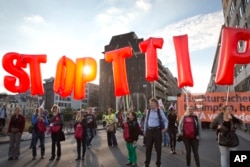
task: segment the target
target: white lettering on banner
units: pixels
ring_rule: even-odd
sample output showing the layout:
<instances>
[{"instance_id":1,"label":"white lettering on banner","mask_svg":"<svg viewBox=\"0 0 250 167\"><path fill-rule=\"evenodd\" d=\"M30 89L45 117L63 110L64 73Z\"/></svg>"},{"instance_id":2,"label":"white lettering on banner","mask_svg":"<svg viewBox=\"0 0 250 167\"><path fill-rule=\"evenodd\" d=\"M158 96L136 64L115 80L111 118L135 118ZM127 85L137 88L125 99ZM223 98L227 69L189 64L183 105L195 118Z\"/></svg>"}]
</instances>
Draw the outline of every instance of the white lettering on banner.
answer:
<instances>
[{"instance_id":1,"label":"white lettering on banner","mask_svg":"<svg viewBox=\"0 0 250 167\"><path fill-rule=\"evenodd\" d=\"M208 114L208 117L210 121L211 121L219 114Z\"/></svg>"}]
</instances>

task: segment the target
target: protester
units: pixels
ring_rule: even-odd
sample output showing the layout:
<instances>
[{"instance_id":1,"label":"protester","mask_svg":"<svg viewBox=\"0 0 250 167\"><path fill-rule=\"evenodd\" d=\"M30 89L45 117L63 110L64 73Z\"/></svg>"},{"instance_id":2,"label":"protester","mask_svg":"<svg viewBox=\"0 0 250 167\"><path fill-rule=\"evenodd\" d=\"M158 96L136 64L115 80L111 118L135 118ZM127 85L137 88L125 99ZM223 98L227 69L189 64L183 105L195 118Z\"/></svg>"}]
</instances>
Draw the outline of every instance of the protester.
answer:
<instances>
[{"instance_id":1,"label":"protester","mask_svg":"<svg viewBox=\"0 0 250 167\"><path fill-rule=\"evenodd\" d=\"M31 133L32 137L29 148L30 149L34 148L33 147L33 143L34 139L32 139L36 136L33 134L33 128L34 128L31 122L31 130L32 128ZM34 115L38 115L39 110L37 109L39 108L36 108L33 113L32 116L33 118ZM32 119L32 118L31 117L31 119Z\"/></svg>"},{"instance_id":2,"label":"protester","mask_svg":"<svg viewBox=\"0 0 250 167\"><path fill-rule=\"evenodd\" d=\"M14 115L12 115L10 120L8 130L8 134L10 139L9 143L9 147L8 160L17 159L19 159L18 158L20 154L20 142L22 134L24 130L25 124L25 118L21 113L21 109L18 107L16 107L14 111Z\"/></svg>"},{"instance_id":3,"label":"protester","mask_svg":"<svg viewBox=\"0 0 250 167\"><path fill-rule=\"evenodd\" d=\"M192 166L191 165L191 148L193 151L193 153L195 161L197 167L200 167L200 163L198 150L201 133L201 122L199 118L194 114L194 110L193 106L188 106L186 111L182 117L181 118L179 122L178 130L180 135L184 136L183 137L182 139L184 143L186 151L186 163L188 167Z\"/></svg>"},{"instance_id":4,"label":"protester","mask_svg":"<svg viewBox=\"0 0 250 167\"><path fill-rule=\"evenodd\" d=\"M219 133L222 133L227 134L230 132L236 133L235 132L235 125L237 124L241 125L243 123L242 120L239 119L235 117L232 113L232 107L227 105L221 107L221 111L210 124L210 128L216 128L217 130L217 141L219 137L218 138ZM229 151L233 151L237 150L237 146L224 146L220 144L219 143L219 147L220 153L221 167L228 167L229 157Z\"/></svg>"},{"instance_id":5,"label":"protester","mask_svg":"<svg viewBox=\"0 0 250 167\"><path fill-rule=\"evenodd\" d=\"M110 108L108 110L108 116L106 117L107 125L107 138L108 146L111 147L111 146L116 147L118 146L116 136L116 128L115 124L116 122L115 113L114 115L113 110L114 109Z\"/></svg>"},{"instance_id":6,"label":"protester","mask_svg":"<svg viewBox=\"0 0 250 167\"><path fill-rule=\"evenodd\" d=\"M3 104L0 109L0 123L1 127L0 131L2 131L2 130L5 126L5 124L7 116L7 111L6 104Z\"/></svg>"},{"instance_id":7,"label":"protester","mask_svg":"<svg viewBox=\"0 0 250 167\"><path fill-rule=\"evenodd\" d=\"M106 120L107 112L108 111L105 111L102 116L102 120L103 128L105 128L107 124Z\"/></svg>"},{"instance_id":8,"label":"protester","mask_svg":"<svg viewBox=\"0 0 250 167\"><path fill-rule=\"evenodd\" d=\"M146 154L145 167L148 167L150 163L153 145L155 146L155 148L157 155L156 166L159 167L160 167L161 163L161 151L162 137L162 133L166 131L167 131L168 123L167 119L163 111L160 109L159 108L158 100L155 98L151 98L149 102L150 102L150 108L147 113L146 117L146 121L144 124L144 134L146 137ZM162 123L164 124L162 128Z\"/></svg>"},{"instance_id":9,"label":"protester","mask_svg":"<svg viewBox=\"0 0 250 167\"><path fill-rule=\"evenodd\" d=\"M176 142L177 126L177 116L173 107L169 109L169 113L167 117L169 122L168 125L168 132L170 140L171 155L172 154L176 154L175 147L176 149Z\"/></svg>"},{"instance_id":10,"label":"protester","mask_svg":"<svg viewBox=\"0 0 250 167\"><path fill-rule=\"evenodd\" d=\"M87 123L87 137L88 135L87 142L87 148L89 149L91 145L91 142L94 137L96 125L96 118L94 114L93 115L93 110L90 106L88 109L88 114L86 115Z\"/></svg>"},{"instance_id":11,"label":"protester","mask_svg":"<svg viewBox=\"0 0 250 167\"><path fill-rule=\"evenodd\" d=\"M81 159L81 157L83 161L84 160L86 149L87 130L87 120L86 120L84 112L78 112L78 114L76 116L76 123L74 124L75 134L76 141L77 145L77 158L75 159L76 161ZM78 137L77 133L79 133L80 133L81 136ZM78 128L81 130L78 132ZM82 149L82 155L81 152L81 147ZM79 127L77 126L81 126Z\"/></svg>"},{"instance_id":12,"label":"protester","mask_svg":"<svg viewBox=\"0 0 250 167\"><path fill-rule=\"evenodd\" d=\"M51 132L52 145L51 146L51 158L49 160L51 161L55 159L55 154L56 148L57 146L57 156L56 160L60 160L61 154L61 145L62 131L64 121L63 116L60 112L60 109L58 105L53 105L51 110L53 114L53 117L52 117L50 122Z\"/></svg>"},{"instance_id":13,"label":"protester","mask_svg":"<svg viewBox=\"0 0 250 167\"><path fill-rule=\"evenodd\" d=\"M39 138L40 144L41 154L41 158L44 159L45 157L45 136L46 126L48 126L48 120L46 116L43 112L44 112L44 110L41 106L40 108L36 109L37 114L33 114L32 119L32 124L33 128L32 133L32 150L33 160L37 159L36 158L37 153L36 149L37 141Z\"/></svg>"},{"instance_id":14,"label":"protester","mask_svg":"<svg viewBox=\"0 0 250 167\"><path fill-rule=\"evenodd\" d=\"M144 134L144 125L147 112L147 109L145 109L142 116L140 123L141 128ZM146 145L146 137L147 136L143 135L143 147L147 146Z\"/></svg>"},{"instance_id":15,"label":"protester","mask_svg":"<svg viewBox=\"0 0 250 167\"><path fill-rule=\"evenodd\" d=\"M169 135L167 131L164 131L162 134L162 138L163 136L162 140L163 144L164 147L168 146L168 148L170 143L169 136ZM166 112L164 106L160 106L160 108L164 113L167 118L168 113L167 110Z\"/></svg>"},{"instance_id":16,"label":"protester","mask_svg":"<svg viewBox=\"0 0 250 167\"><path fill-rule=\"evenodd\" d=\"M125 138L127 150L128 150L128 162L125 164L128 166L136 167L137 165L137 158L136 147L139 134L139 125L137 120L137 116L135 112L129 112L128 118L127 121L127 127L128 134L127 138Z\"/></svg>"}]
</instances>

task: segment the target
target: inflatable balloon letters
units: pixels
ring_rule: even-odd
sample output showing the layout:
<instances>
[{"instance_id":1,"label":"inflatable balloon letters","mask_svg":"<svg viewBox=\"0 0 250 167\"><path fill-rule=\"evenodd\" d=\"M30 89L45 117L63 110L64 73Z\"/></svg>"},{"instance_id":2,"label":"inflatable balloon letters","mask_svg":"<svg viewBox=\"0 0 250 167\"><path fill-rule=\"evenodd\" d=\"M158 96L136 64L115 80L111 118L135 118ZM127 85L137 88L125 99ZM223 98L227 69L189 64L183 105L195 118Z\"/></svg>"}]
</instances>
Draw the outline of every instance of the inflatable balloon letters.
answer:
<instances>
[{"instance_id":1,"label":"inflatable balloon letters","mask_svg":"<svg viewBox=\"0 0 250 167\"><path fill-rule=\"evenodd\" d=\"M145 66L146 76L145 76L147 81L149 81L149 82L158 80L158 60L157 55L156 48L160 48L161 49L163 45L163 38L154 38L150 37L150 38L144 41L140 42L139 46L142 53L145 53Z\"/></svg>"},{"instance_id":2,"label":"inflatable balloon letters","mask_svg":"<svg viewBox=\"0 0 250 167\"><path fill-rule=\"evenodd\" d=\"M125 58L130 58L132 55L132 48L130 47L125 47L123 48L107 52L105 52L105 61L110 62L112 62L113 72L114 82L115 92L115 96L121 96L125 95L130 94L127 78L126 65Z\"/></svg>"},{"instance_id":3,"label":"inflatable balloon letters","mask_svg":"<svg viewBox=\"0 0 250 167\"><path fill-rule=\"evenodd\" d=\"M185 86L193 86L193 81L191 68L190 64L190 60L188 46L188 36L186 35L182 35L180 36L174 36L173 38L176 54L177 65L178 77L178 87L181 88Z\"/></svg>"},{"instance_id":4,"label":"inflatable balloon letters","mask_svg":"<svg viewBox=\"0 0 250 167\"><path fill-rule=\"evenodd\" d=\"M54 85L54 92L58 93L60 96L65 97L70 96L72 92L72 91L74 87L74 99L81 99L85 98L85 89L86 83L95 79L97 71L97 65L96 61L92 58L89 57L81 58L76 59L76 64L70 59L65 56L63 56L59 61L57 65L56 78L55 76Z\"/></svg>"},{"instance_id":5,"label":"inflatable balloon letters","mask_svg":"<svg viewBox=\"0 0 250 167\"><path fill-rule=\"evenodd\" d=\"M221 85L231 85L233 84L234 74L234 68L235 64L246 64L250 63L250 30L248 29L238 28L224 27L222 30L221 42L221 46L219 54L218 66L216 74L215 83ZM246 47L244 51L239 53L238 48L240 40L241 41L246 43Z\"/></svg>"},{"instance_id":6,"label":"inflatable balloon letters","mask_svg":"<svg viewBox=\"0 0 250 167\"><path fill-rule=\"evenodd\" d=\"M43 95L44 91L42 81L40 66L40 63L46 63L47 59L46 60L46 55L43 54L39 55L35 55L21 54L13 52L9 52L4 55L2 61L2 65L6 72L10 73L13 76L4 76L4 85L7 90L16 93L26 92L30 87L31 84L31 94L34 95ZM30 76L25 72L24 68L26 68L28 63L29 64L30 70ZM15 85L17 84L17 78L19 82L19 85Z\"/></svg>"}]
</instances>

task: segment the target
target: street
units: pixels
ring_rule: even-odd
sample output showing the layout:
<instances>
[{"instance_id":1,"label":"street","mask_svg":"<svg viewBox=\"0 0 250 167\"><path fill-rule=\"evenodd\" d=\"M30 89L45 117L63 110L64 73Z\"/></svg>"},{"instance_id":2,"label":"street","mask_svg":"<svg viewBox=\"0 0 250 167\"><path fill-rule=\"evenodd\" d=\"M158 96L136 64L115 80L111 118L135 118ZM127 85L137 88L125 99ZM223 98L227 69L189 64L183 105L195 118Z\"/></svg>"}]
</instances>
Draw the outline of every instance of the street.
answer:
<instances>
[{"instance_id":1,"label":"street","mask_svg":"<svg viewBox=\"0 0 250 167\"><path fill-rule=\"evenodd\" d=\"M119 147L117 148L112 147L108 148L106 141L106 130L100 130L92 141L92 148L86 150L85 160L75 161L76 155L76 143L73 135L66 135L66 141L62 142L62 153L61 160L57 161L49 161L50 156L51 141L50 137L47 137L45 145L46 147L45 159L40 159L40 149L38 146L37 153L37 159L32 161L32 150L28 148L30 144L30 140L24 141L21 142L21 154L19 160L15 160L7 161L8 157L7 158L9 144L8 143L0 145L0 167L34 167L32 166L41 167L77 167L81 166L94 167L113 167L126 166L125 164L127 161L127 152L123 138L120 130L117 131L117 136ZM204 167L220 167L220 156L218 147L215 138L215 131L203 131L202 138L199 149L201 166ZM175 155L170 154L170 149L167 147L162 147L162 166L173 167L181 167L185 166L185 151L184 146L182 142L177 142L177 154ZM138 162L138 166L143 166L145 158L145 149L142 145L142 138L140 138L138 142L137 150ZM240 143L239 150L250 150L249 142L241 137L240 138ZM155 151L153 150L151 161L151 166L155 166ZM193 157L192 156L191 165L195 166Z\"/></svg>"}]
</instances>

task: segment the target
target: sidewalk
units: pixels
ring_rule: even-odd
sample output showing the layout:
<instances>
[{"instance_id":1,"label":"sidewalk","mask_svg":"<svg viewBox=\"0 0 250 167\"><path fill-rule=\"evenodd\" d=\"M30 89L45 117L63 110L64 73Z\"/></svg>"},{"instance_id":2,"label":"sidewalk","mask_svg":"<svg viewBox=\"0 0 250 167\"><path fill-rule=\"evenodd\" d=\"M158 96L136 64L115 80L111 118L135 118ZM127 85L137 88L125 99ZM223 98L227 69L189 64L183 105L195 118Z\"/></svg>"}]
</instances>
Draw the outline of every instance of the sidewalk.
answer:
<instances>
[{"instance_id":1,"label":"sidewalk","mask_svg":"<svg viewBox=\"0 0 250 167\"><path fill-rule=\"evenodd\" d=\"M27 132L23 132L21 139L21 141L31 140L32 136L32 134ZM0 144L4 144L9 143L9 136L6 135L4 136L1 135L0 138ZM101 127L96 129L98 130L97 131L106 129ZM65 135L73 134L71 133L69 133L69 134L64 131L65 133ZM47 137L50 137L50 135L45 135L45 139Z\"/></svg>"}]
</instances>

